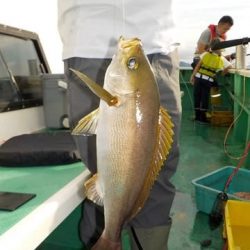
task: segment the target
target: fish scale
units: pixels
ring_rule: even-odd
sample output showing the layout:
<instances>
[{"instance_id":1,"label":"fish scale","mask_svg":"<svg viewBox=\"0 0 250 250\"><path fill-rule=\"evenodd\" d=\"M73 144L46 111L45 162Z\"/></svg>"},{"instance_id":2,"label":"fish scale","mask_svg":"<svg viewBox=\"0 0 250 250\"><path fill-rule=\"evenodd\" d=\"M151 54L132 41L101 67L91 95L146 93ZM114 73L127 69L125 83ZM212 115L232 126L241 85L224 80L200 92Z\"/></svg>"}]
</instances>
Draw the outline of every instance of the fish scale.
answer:
<instances>
[{"instance_id":1,"label":"fish scale","mask_svg":"<svg viewBox=\"0 0 250 250\"><path fill-rule=\"evenodd\" d=\"M82 73L73 70L101 100L99 108L80 120L74 131L75 134L84 134L95 133L97 138L97 174L85 183L87 197L100 205L104 205L105 229L93 249L97 250L112 249L115 245L116 249L121 249L121 231L125 223L130 221L144 205L171 147L173 134L173 124L169 115L160 105L158 87L149 62L143 51L142 44L138 38L128 39L120 38L117 50L106 72L103 88L98 85ZM102 188L101 193L97 187Z\"/></svg>"}]
</instances>

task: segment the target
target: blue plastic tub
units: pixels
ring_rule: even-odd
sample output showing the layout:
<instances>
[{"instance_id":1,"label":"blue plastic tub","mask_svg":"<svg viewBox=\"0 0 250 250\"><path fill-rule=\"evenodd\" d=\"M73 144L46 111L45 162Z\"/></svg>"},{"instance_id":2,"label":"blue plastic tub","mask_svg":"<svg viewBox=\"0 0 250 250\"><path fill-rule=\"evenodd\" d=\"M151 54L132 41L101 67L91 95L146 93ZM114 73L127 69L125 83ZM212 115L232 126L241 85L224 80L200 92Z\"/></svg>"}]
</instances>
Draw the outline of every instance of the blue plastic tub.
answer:
<instances>
[{"instance_id":1,"label":"blue plastic tub","mask_svg":"<svg viewBox=\"0 0 250 250\"><path fill-rule=\"evenodd\" d=\"M234 171L235 167L227 166L200 177L192 180L192 183L195 187L195 197L197 209L205 213L210 214L212 210L218 194L223 191L223 190L228 178L231 174ZM242 169L240 168L236 175L233 178L231 182L227 191L228 198L234 200L242 200L242 199L234 195L237 192L250 192L250 171L246 169Z\"/></svg>"}]
</instances>

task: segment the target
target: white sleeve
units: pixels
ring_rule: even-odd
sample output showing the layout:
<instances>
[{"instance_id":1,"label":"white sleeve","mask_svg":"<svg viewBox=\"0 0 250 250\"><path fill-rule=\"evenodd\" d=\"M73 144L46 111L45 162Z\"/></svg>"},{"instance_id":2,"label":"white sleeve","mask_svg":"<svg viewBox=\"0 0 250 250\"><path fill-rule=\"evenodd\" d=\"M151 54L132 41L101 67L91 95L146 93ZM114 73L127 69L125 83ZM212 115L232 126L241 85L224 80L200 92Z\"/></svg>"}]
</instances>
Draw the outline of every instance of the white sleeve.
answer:
<instances>
[{"instance_id":1,"label":"white sleeve","mask_svg":"<svg viewBox=\"0 0 250 250\"><path fill-rule=\"evenodd\" d=\"M211 38L211 32L209 28L208 28L202 32L198 41L198 43L202 43L206 45L207 46L209 46Z\"/></svg>"}]
</instances>

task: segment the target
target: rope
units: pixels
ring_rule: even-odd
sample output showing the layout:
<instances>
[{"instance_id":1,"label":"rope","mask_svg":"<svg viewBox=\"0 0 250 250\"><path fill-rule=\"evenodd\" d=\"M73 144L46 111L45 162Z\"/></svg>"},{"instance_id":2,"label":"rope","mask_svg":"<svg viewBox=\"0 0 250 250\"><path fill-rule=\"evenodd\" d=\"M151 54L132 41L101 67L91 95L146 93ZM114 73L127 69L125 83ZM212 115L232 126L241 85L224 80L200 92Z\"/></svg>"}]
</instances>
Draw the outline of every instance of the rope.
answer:
<instances>
[{"instance_id":1,"label":"rope","mask_svg":"<svg viewBox=\"0 0 250 250\"><path fill-rule=\"evenodd\" d=\"M234 156L230 154L227 148L227 141L232 128L236 123L240 117L244 109L243 108L243 107L245 104L246 95L245 90L246 78L244 75L243 82L243 99L240 112L230 125L225 135L224 140L223 147L224 145L224 151L227 156L231 159L235 160L239 160L246 157L245 156L244 153L240 156Z\"/></svg>"},{"instance_id":2,"label":"rope","mask_svg":"<svg viewBox=\"0 0 250 250\"><path fill-rule=\"evenodd\" d=\"M238 164L237 165L237 166L227 180L227 181L224 188L224 192L226 193L229 186L233 178L237 173L238 172L240 167L243 165L244 161L247 156L250 149L250 141L249 141L244 151L243 155L240 160Z\"/></svg>"}]
</instances>

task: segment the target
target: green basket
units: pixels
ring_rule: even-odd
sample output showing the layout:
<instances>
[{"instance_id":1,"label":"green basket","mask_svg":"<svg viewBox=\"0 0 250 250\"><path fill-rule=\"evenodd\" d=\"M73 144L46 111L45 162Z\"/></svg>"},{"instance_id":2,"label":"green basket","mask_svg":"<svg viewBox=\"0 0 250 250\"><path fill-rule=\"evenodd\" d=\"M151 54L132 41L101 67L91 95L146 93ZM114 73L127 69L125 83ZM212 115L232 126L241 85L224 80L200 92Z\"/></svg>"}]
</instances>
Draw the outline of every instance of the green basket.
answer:
<instances>
[{"instance_id":1,"label":"green basket","mask_svg":"<svg viewBox=\"0 0 250 250\"><path fill-rule=\"evenodd\" d=\"M197 209L205 213L210 214L212 210L218 194L223 191L228 178L234 170L236 168L231 166L227 166L222 168L221 168L203 176L193 179L192 182L195 188L195 197ZM235 200L245 200L233 195L237 192L250 192L250 171L246 169L242 169L240 168L236 175L235 174L229 186L227 191L228 199Z\"/></svg>"}]
</instances>

